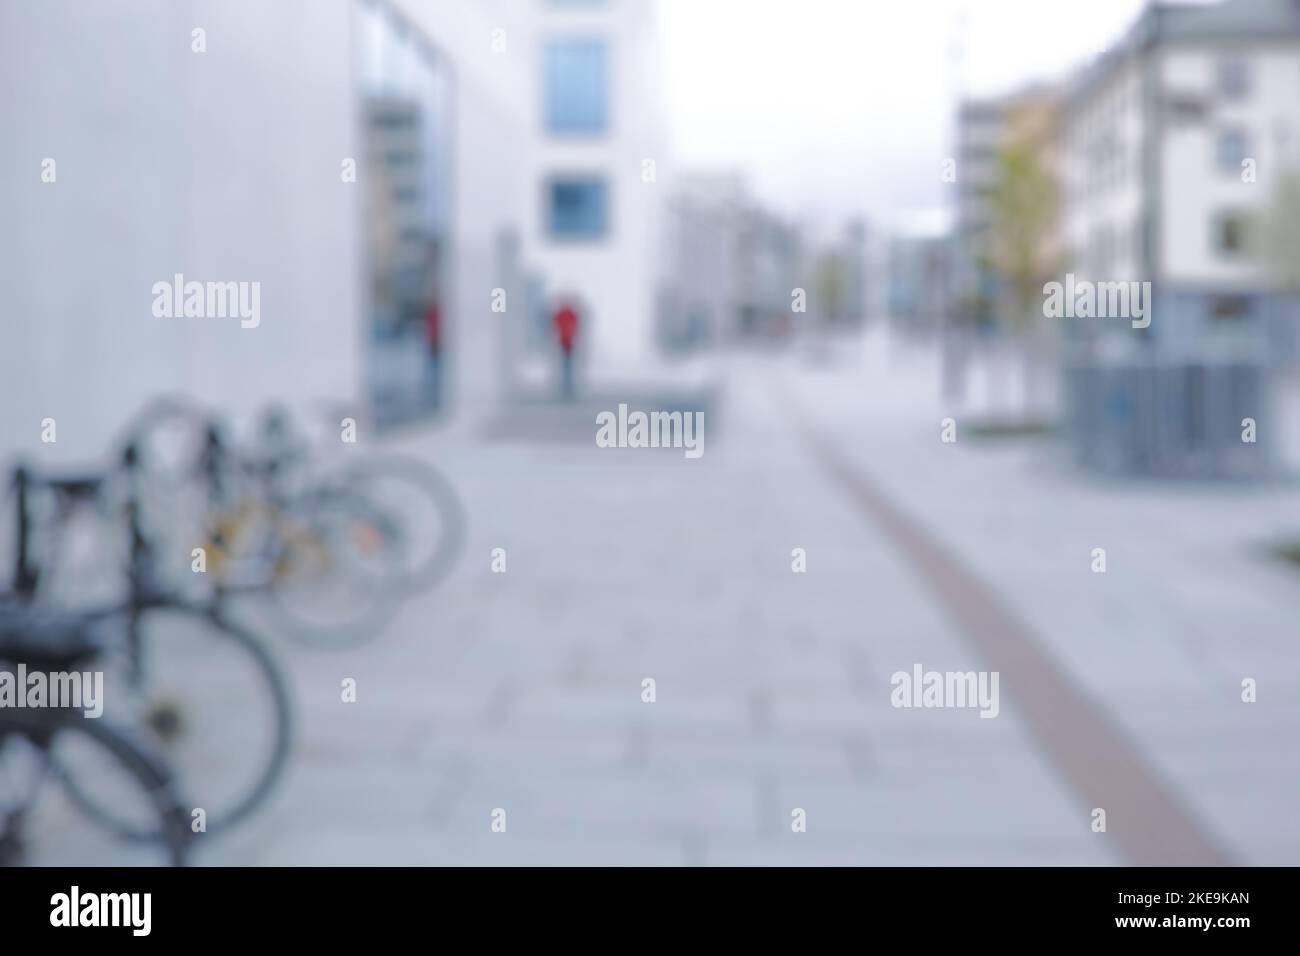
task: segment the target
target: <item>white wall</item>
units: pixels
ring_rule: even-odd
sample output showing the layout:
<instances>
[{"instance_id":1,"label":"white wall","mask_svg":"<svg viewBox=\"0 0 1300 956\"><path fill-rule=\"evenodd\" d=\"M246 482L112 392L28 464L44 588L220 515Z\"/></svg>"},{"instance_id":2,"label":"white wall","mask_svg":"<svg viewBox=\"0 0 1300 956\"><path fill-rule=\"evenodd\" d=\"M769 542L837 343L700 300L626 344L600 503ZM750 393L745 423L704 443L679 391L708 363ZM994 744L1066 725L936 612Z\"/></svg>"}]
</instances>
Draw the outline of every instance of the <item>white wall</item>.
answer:
<instances>
[{"instance_id":1,"label":"white wall","mask_svg":"<svg viewBox=\"0 0 1300 956\"><path fill-rule=\"evenodd\" d=\"M1142 274L1142 255L1139 230L1144 194L1142 151L1146 133L1139 65L1131 62L1117 67L1104 83L1095 88L1084 102L1075 104L1070 113L1061 148L1064 192L1063 238L1070 257L1069 270L1097 281L1143 280L1153 278ZM1098 235L1106 235L1111 249L1104 275L1093 275ZM1098 144L1106 144L1101 149L1111 165L1097 164Z\"/></svg>"},{"instance_id":2,"label":"white wall","mask_svg":"<svg viewBox=\"0 0 1300 956\"><path fill-rule=\"evenodd\" d=\"M0 289L4 290L0 383L4 451L42 449L45 456L82 458L99 452L110 434L145 398L161 391L182 390L238 413L272 398L350 400L359 395L358 187L341 182L341 160L356 155L349 3L306 0L117 0L112 3L47 0L0 5L0 114L5 146L0 152ZM151 285L180 271L189 279L261 282L261 327L243 330L235 320L153 317ZM58 446L39 445L39 421L48 416L58 420ZM57 183L44 185L39 177L44 156L57 160ZM191 29L207 30L207 52L191 52Z\"/></svg>"},{"instance_id":3,"label":"white wall","mask_svg":"<svg viewBox=\"0 0 1300 956\"><path fill-rule=\"evenodd\" d=\"M1168 128L1163 143L1162 240L1162 274L1170 280L1259 289L1266 276L1258 262L1250 258L1226 259L1214 251L1211 221L1217 212L1224 209L1261 210L1270 200L1278 171L1296 164L1300 145L1300 46L1269 45L1240 48L1178 48L1165 52L1162 61L1162 81L1167 89L1199 95L1214 105L1204 123ZM1232 125L1246 130L1249 156L1256 160L1256 182L1242 182L1240 167L1231 173L1220 170L1216 161L1216 138L1218 131ZM1241 101L1224 101L1216 95L1216 66L1222 52L1244 51L1249 73L1249 91Z\"/></svg>"},{"instance_id":4,"label":"white wall","mask_svg":"<svg viewBox=\"0 0 1300 956\"><path fill-rule=\"evenodd\" d=\"M534 3L535 13L529 127L536 144L533 187L527 203L526 252L543 269L549 295L576 292L588 307L586 338L590 374L614 378L641 365L653 351L656 286L660 276L662 208L674 174L664 134L654 5L638 0L608 0L604 3L568 6ZM591 139L552 138L545 129L542 49L549 38L570 36L601 36L609 43L610 81L610 128L605 136ZM542 185L551 174L566 172L598 172L608 177L610 196L610 232L604 241L589 243L550 242ZM643 160L655 160L657 181L643 182Z\"/></svg>"}]
</instances>

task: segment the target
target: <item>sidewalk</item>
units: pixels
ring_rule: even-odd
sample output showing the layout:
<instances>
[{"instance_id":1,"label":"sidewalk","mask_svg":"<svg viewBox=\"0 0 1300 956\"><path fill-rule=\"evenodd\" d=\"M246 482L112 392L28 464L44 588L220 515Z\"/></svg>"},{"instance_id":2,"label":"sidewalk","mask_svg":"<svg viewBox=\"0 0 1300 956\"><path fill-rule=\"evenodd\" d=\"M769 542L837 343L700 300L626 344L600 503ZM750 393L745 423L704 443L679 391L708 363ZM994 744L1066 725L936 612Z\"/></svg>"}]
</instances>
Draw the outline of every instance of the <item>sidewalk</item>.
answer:
<instances>
[{"instance_id":1,"label":"sidewalk","mask_svg":"<svg viewBox=\"0 0 1300 956\"><path fill-rule=\"evenodd\" d=\"M960 415L956 444L940 443L940 421L950 414L937 401L937 378L925 359L913 357L913 368L901 372L877 341L867 349L862 389L837 381L795 375L794 387L831 418L827 424L841 446L898 506L931 529L1034 627L1056 662L1120 724L1153 767L1188 801L1202 822L1243 863L1295 865L1300 859L1300 825L1291 810L1300 782L1300 648L1294 624L1300 612L1300 578L1264 554L1265 545L1300 527L1300 490L1290 485L1202 486L1100 482L1066 469L1048 443L983 443L963 435ZM1242 679L1258 681L1258 704L1241 702ZM1107 573L1092 573L1092 549L1106 548Z\"/></svg>"},{"instance_id":2,"label":"sidewalk","mask_svg":"<svg viewBox=\"0 0 1300 956\"><path fill-rule=\"evenodd\" d=\"M997 720L983 720L972 710L897 710L889 705L889 675L916 662L947 671L981 666L886 540L825 477L778 406L767 369L746 359L727 392L704 458L692 462L676 451L483 442L469 434L407 439L410 449L432 456L462 490L471 519L470 542L458 572L437 591L410 604L390 632L368 647L334 655L283 648L297 689L301 739L285 787L243 831L215 841L201 862L313 864L530 863L577 864L1099 864L1118 860L1034 745L1006 694ZM357 679L358 703L340 703L339 686L345 676ZM491 573L491 550L507 549L507 573ZM791 572L791 549L806 549L808 573ZM807 812L807 833L791 832L794 809ZM656 703L641 702L644 678L656 680ZM496 807L507 811L506 833L491 831Z\"/></svg>"}]
</instances>

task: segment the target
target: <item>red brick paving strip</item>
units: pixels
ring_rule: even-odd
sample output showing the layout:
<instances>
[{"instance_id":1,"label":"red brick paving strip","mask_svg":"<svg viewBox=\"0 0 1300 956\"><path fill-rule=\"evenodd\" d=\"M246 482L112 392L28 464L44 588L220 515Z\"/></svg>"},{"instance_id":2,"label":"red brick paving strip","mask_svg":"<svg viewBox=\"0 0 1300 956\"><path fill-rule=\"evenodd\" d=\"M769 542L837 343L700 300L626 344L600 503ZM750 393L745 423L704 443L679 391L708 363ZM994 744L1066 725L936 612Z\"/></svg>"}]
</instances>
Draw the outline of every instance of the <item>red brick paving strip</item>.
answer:
<instances>
[{"instance_id":1,"label":"red brick paving strip","mask_svg":"<svg viewBox=\"0 0 1300 956\"><path fill-rule=\"evenodd\" d=\"M1031 732L1087 811L1079 817L1079 827L1090 827L1092 807L1106 810L1107 832L1095 836L1116 848L1128 864L1152 866L1220 866L1234 863L1098 705L1089 699L1043 650L1041 641L988 586L970 571L927 530L900 511L817 430L795 404L786 404L821 464L870 517L910 563L991 670L1000 671L1000 681L1026 719Z\"/></svg>"}]
</instances>

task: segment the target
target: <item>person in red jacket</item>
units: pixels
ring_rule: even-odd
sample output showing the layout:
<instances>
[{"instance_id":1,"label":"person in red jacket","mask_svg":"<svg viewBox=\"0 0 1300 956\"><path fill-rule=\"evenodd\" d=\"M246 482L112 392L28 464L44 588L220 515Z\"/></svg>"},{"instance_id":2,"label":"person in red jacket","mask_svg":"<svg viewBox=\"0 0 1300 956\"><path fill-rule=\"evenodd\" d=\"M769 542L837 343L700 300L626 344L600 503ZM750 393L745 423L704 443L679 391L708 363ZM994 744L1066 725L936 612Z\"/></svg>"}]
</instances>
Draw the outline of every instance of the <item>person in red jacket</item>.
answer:
<instances>
[{"instance_id":1,"label":"person in red jacket","mask_svg":"<svg viewBox=\"0 0 1300 956\"><path fill-rule=\"evenodd\" d=\"M559 306L553 315L553 327L561 353L561 393L564 398L571 398L574 393L574 359L573 354L579 328L579 316L575 306L566 302Z\"/></svg>"},{"instance_id":2,"label":"person in red jacket","mask_svg":"<svg viewBox=\"0 0 1300 956\"><path fill-rule=\"evenodd\" d=\"M442 365L441 360L442 332L442 317L439 303L436 298L430 300L425 309L423 317L425 343L428 350L427 357L426 390L430 401L435 405L439 403L441 396Z\"/></svg>"}]
</instances>

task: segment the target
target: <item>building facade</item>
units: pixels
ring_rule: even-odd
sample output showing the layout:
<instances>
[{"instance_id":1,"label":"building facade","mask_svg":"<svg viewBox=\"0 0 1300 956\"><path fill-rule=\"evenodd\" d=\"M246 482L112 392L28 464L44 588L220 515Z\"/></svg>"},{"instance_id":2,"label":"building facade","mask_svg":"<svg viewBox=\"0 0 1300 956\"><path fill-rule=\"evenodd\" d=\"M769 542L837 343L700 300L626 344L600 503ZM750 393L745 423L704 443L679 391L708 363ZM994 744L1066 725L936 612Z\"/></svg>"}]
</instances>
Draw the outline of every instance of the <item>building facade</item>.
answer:
<instances>
[{"instance_id":1,"label":"building facade","mask_svg":"<svg viewBox=\"0 0 1300 956\"><path fill-rule=\"evenodd\" d=\"M549 309L564 301L576 306L580 315L579 343L588 378L617 380L637 371L653 357L657 339L655 317L663 265L660 259L664 189L671 176L660 96L658 53L654 5L633 0L526 0L530 70L535 82L524 104L531 192L524 206L522 250L543 284L543 305Z\"/></svg>"},{"instance_id":2,"label":"building facade","mask_svg":"<svg viewBox=\"0 0 1300 956\"><path fill-rule=\"evenodd\" d=\"M349 405L363 398L357 315L362 295L360 193L343 178L345 159L358 157L350 5L291 0L272 4L132 0L106 5L54 0L38 4L0 4L0 84L5 146L0 152L0 284L5 290L4 346L0 350L0 392L5 408L5 450L47 459L93 460L143 402L161 393L186 392L235 416L251 415L266 402ZM155 312L153 286L181 274L186 282L235 283L258 293L258 322ZM57 421L57 442L41 443L41 420Z\"/></svg>"},{"instance_id":3,"label":"building facade","mask_svg":"<svg viewBox=\"0 0 1300 956\"><path fill-rule=\"evenodd\" d=\"M1265 359L1277 349L1276 300L1267 266L1252 244L1252 235L1270 209L1279 176L1300 167L1300 5L1290 0L1231 0L1209 7L1151 6L1108 54L1081 75L1067 99L1064 136L1064 238L1075 274L1096 281L1152 281L1155 298L1152 326L1143 334L1101 339L1105 326L1080 331L1090 351L1131 353L1148 348L1168 360L1222 358Z\"/></svg>"},{"instance_id":4,"label":"building facade","mask_svg":"<svg viewBox=\"0 0 1300 956\"><path fill-rule=\"evenodd\" d=\"M971 319L991 320L997 293L997 282L989 264L987 246L992 225L991 195L995 187L998 168L998 155L1006 136L1006 105L1002 99L968 100L959 106L957 117L957 152L955 169L956 201L953 264L953 282L959 305Z\"/></svg>"},{"instance_id":5,"label":"building facade","mask_svg":"<svg viewBox=\"0 0 1300 956\"><path fill-rule=\"evenodd\" d=\"M1292 0L1228 0L1211 6L1150 6L1107 54L1080 75L1067 96L1064 125L1064 239L1076 281L1150 283L1149 328L1134 328L1122 318L1066 321L1068 401L1077 453L1083 460L1109 467L1184 474L1250 474L1268 471L1279 450L1268 437L1248 444L1240 439L1245 420L1270 419L1274 405L1279 360L1296 355L1288 298L1279 288L1258 245L1261 225L1274 214L1278 184L1300 166L1300 5Z\"/></svg>"}]
</instances>

